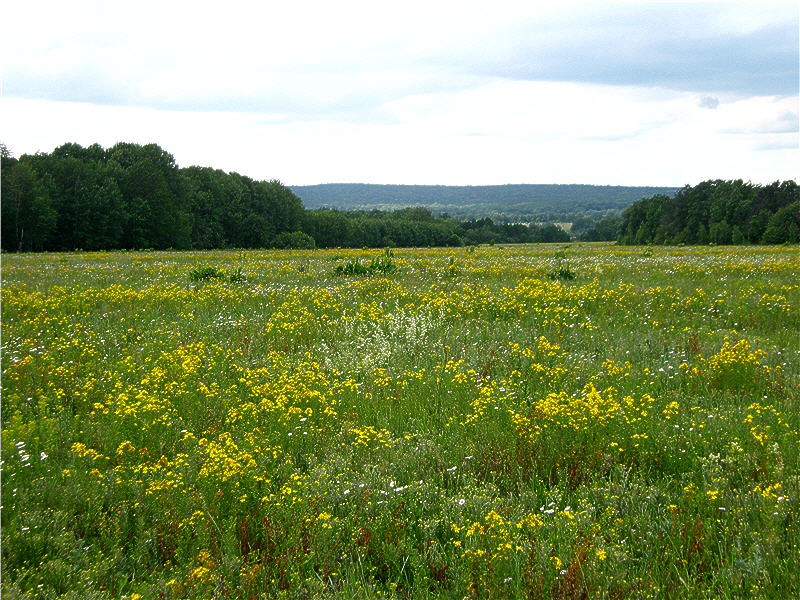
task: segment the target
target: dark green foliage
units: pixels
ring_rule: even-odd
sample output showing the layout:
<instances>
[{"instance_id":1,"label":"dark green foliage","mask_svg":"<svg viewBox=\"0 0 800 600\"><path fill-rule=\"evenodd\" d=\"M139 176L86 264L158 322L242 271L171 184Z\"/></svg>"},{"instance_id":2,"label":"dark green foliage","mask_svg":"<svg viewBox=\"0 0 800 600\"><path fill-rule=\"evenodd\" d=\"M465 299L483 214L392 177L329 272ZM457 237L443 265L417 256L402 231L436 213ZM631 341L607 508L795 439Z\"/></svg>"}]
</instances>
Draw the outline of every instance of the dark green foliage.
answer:
<instances>
[{"instance_id":1,"label":"dark green foliage","mask_svg":"<svg viewBox=\"0 0 800 600\"><path fill-rule=\"evenodd\" d=\"M507 243L568 242L572 236L552 222L571 222L573 235L587 241L617 239L622 244L775 244L800 242L800 194L794 180L762 186L736 181L707 181L675 191L671 188L628 188L609 186L553 186L519 185L474 187L426 186L325 185L296 188L312 206L323 204L391 208L396 210L305 210L297 195L277 181L255 181L245 176L204 167L178 168L172 155L154 144L119 143L110 148L64 144L49 154L24 155L18 160L2 148L2 248L7 251L198 248L430 247ZM621 215L614 211L626 207L636 194L658 192L630 206ZM523 214L536 214L540 223L520 223ZM453 220L443 209L462 218L475 214L492 215L464 220Z\"/></svg>"},{"instance_id":2,"label":"dark green foliage","mask_svg":"<svg viewBox=\"0 0 800 600\"><path fill-rule=\"evenodd\" d=\"M554 269L548 273L548 277L553 280L557 280L570 281L576 279L576 274L566 265L560 264Z\"/></svg>"},{"instance_id":3,"label":"dark green foliage","mask_svg":"<svg viewBox=\"0 0 800 600\"><path fill-rule=\"evenodd\" d=\"M498 222L541 221L572 222L568 214L584 215L595 212L598 218L609 210L622 210L640 198L655 194L673 195L679 188L578 185L520 184L485 186L395 185L359 184L322 184L307 186L292 186L292 191L301 198L305 207L310 209L331 208L342 210L424 211L448 214L459 219L480 219L486 217Z\"/></svg>"},{"instance_id":4,"label":"dark green foliage","mask_svg":"<svg viewBox=\"0 0 800 600\"><path fill-rule=\"evenodd\" d=\"M563 242L570 241L570 235L554 224L538 225L499 223L487 218L459 222L443 216L434 217L426 209L405 209L392 212L378 211L344 211L321 209L306 212L303 231L314 238L318 247L433 247L504 243Z\"/></svg>"},{"instance_id":5,"label":"dark green foliage","mask_svg":"<svg viewBox=\"0 0 800 600\"><path fill-rule=\"evenodd\" d=\"M394 255L390 248L385 248L382 254L373 258L367 265L356 259L337 265L334 272L338 274L349 275L368 275L377 273L388 274L396 272L397 268L394 258Z\"/></svg>"},{"instance_id":6,"label":"dark green foliage","mask_svg":"<svg viewBox=\"0 0 800 600\"><path fill-rule=\"evenodd\" d=\"M532 242L552 243L557 242L567 242L571 239L569 234L559 227L553 224L547 224L539 227L531 226Z\"/></svg>"},{"instance_id":7,"label":"dark green foliage","mask_svg":"<svg viewBox=\"0 0 800 600\"><path fill-rule=\"evenodd\" d=\"M34 171L29 167L4 154L2 159L2 250L14 251L44 250L46 241L52 233L56 224L57 216L50 193L49 181L38 179Z\"/></svg>"},{"instance_id":8,"label":"dark green foliage","mask_svg":"<svg viewBox=\"0 0 800 600\"><path fill-rule=\"evenodd\" d=\"M198 267L189 272L189 277L194 281L206 281L212 279L221 279L225 277L224 273L222 270L209 266Z\"/></svg>"},{"instance_id":9,"label":"dark green foliage","mask_svg":"<svg viewBox=\"0 0 800 600\"><path fill-rule=\"evenodd\" d=\"M190 279L196 282L202 282L216 279L226 281L232 283L239 283L245 281L246 277L241 266L235 267L232 271L227 271L210 266L195 267L189 274Z\"/></svg>"},{"instance_id":10,"label":"dark green foliage","mask_svg":"<svg viewBox=\"0 0 800 600\"><path fill-rule=\"evenodd\" d=\"M621 215L617 236L618 241L623 244L757 244L796 243L800 241L800 190L795 181L775 182L766 186L745 183L741 180L731 181L704 181L694 187L686 186L673 197L658 195L638 201Z\"/></svg>"},{"instance_id":11,"label":"dark green foliage","mask_svg":"<svg viewBox=\"0 0 800 600\"><path fill-rule=\"evenodd\" d=\"M368 267L371 271L386 274L395 272L397 268L394 258L394 253L388 248L386 248L381 255L372 259Z\"/></svg>"},{"instance_id":12,"label":"dark green foliage","mask_svg":"<svg viewBox=\"0 0 800 600\"><path fill-rule=\"evenodd\" d=\"M334 272L338 274L349 275L366 275L370 273L370 271L366 265L357 260L350 260L345 263L337 265Z\"/></svg>"},{"instance_id":13,"label":"dark green foliage","mask_svg":"<svg viewBox=\"0 0 800 600\"><path fill-rule=\"evenodd\" d=\"M622 217L618 214L612 214L604 217L579 237L583 241L611 241L617 239L620 226L622 223Z\"/></svg>"},{"instance_id":14,"label":"dark green foliage","mask_svg":"<svg viewBox=\"0 0 800 600\"><path fill-rule=\"evenodd\" d=\"M179 169L172 155L155 144L118 143L107 150L96 144L85 149L77 144L64 144L49 154L24 155L17 161L4 149L2 158L3 212L2 248L7 251L54 250L166 249L244 247L269 247L278 234L299 231L304 211L299 199L278 181L255 181L237 174L199 167Z\"/></svg>"},{"instance_id":15,"label":"dark green foliage","mask_svg":"<svg viewBox=\"0 0 800 600\"><path fill-rule=\"evenodd\" d=\"M227 273L227 278L230 283L240 283L245 281L246 277L243 272L242 266L238 266L231 271Z\"/></svg>"},{"instance_id":16,"label":"dark green foliage","mask_svg":"<svg viewBox=\"0 0 800 600\"><path fill-rule=\"evenodd\" d=\"M365 247L374 248L478 245L484 243L569 242L569 234L552 224L503 223L487 218L459 222L445 215L436 216L428 207L406 206L392 212L378 210L341 212L336 210L305 210L298 197L278 181L255 181L242 175L204 167L178 168L172 155L154 144L119 143L107 149L95 144L86 148L72 143L62 145L49 154L24 155L16 161L5 148L2 157L3 179L2 246L7 251L144 249L165 249Z\"/></svg>"},{"instance_id":17,"label":"dark green foliage","mask_svg":"<svg viewBox=\"0 0 800 600\"><path fill-rule=\"evenodd\" d=\"M800 242L800 200L778 210L771 218L762 238L762 243L770 244L789 243L796 243Z\"/></svg>"},{"instance_id":18,"label":"dark green foliage","mask_svg":"<svg viewBox=\"0 0 800 600\"><path fill-rule=\"evenodd\" d=\"M314 249L316 246L315 240L309 235L301 231L295 231L293 232L283 232L275 237L272 244L274 248L287 249Z\"/></svg>"}]
</instances>

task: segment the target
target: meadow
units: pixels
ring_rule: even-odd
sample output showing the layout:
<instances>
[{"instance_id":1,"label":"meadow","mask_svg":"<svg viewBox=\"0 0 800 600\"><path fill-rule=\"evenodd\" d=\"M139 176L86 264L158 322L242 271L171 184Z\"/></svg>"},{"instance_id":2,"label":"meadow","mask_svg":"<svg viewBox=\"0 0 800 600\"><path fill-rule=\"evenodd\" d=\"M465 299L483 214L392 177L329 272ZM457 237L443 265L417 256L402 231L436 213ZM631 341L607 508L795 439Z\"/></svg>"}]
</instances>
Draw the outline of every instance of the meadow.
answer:
<instances>
[{"instance_id":1,"label":"meadow","mask_svg":"<svg viewBox=\"0 0 800 600\"><path fill-rule=\"evenodd\" d=\"M751 598L800 597L800 250L796 247L619 247L600 243L443 249L79 253L2 255L2 598L142 599L157 598Z\"/></svg>"}]
</instances>

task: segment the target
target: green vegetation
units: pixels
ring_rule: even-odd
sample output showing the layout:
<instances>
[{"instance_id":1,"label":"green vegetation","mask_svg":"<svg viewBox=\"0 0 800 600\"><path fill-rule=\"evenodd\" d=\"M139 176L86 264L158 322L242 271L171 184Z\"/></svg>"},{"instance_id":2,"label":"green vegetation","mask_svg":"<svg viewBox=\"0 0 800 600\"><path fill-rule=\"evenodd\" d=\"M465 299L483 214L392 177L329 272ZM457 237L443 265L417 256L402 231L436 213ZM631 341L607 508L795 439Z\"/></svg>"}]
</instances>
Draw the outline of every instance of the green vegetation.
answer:
<instances>
[{"instance_id":1,"label":"green vegetation","mask_svg":"<svg viewBox=\"0 0 800 600\"><path fill-rule=\"evenodd\" d=\"M192 281L198 282L207 281L215 279L220 280L227 281L231 283L238 283L244 281L246 278L240 266L232 270L228 271L218 268L209 266L199 267L193 269L189 272L189 276Z\"/></svg>"},{"instance_id":2,"label":"green vegetation","mask_svg":"<svg viewBox=\"0 0 800 600\"><path fill-rule=\"evenodd\" d=\"M335 184L295 188L306 200L307 211L291 190L277 181L255 181L244 176L203 167L178 168L172 156L157 146L121 143L107 149L66 144L49 154L23 155L18 161L2 148L2 247L4 251L39 251L141 249L283 248L288 249L333 248L437 247L500 243L564 242L572 237L586 241L618 241L624 244L771 244L800 242L800 192L794 180L760 187L738 181L709 181L674 192L671 188L521 185L470 187L444 186L390 186ZM350 209L315 208L323 203ZM631 203L654 190L657 195ZM565 223L569 233L554 223Z\"/></svg>"},{"instance_id":3,"label":"green vegetation","mask_svg":"<svg viewBox=\"0 0 800 600\"><path fill-rule=\"evenodd\" d=\"M800 598L800 254L797 247L624 247L608 243L379 250L368 249L10 254L2 255L2 579L2 598L134 599L224 598L551 598ZM368 275L336 271L347 264L376 265Z\"/></svg>"},{"instance_id":4,"label":"green vegetation","mask_svg":"<svg viewBox=\"0 0 800 600\"><path fill-rule=\"evenodd\" d=\"M372 210L393 211L411 207L422 206L436 213L446 213L461 220L490 218L498 222L571 222L590 216L595 220L610 210L621 211L639 199L657 194L674 195L679 188L657 187L574 185L518 184L483 186L400 185L354 184L321 184L306 186L292 186L292 191L300 197L307 209L326 208L368 211Z\"/></svg>"},{"instance_id":5,"label":"green vegetation","mask_svg":"<svg viewBox=\"0 0 800 600\"><path fill-rule=\"evenodd\" d=\"M377 211L341 211L324 209L307 211L303 228L315 240L318 247L369 247L373 248L400 247L454 246L502 243L559 242L570 241L570 235L555 225L498 224L488 218L461 222L444 217L436 217L427 209L419 207L412 209L402 209L392 213Z\"/></svg>"},{"instance_id":6,"label":"green vegetation","mask_svg":"<svg viewBox=\"0 0 800 600\"><path fill-rule=\"evenodd\" d=\"M107 150L95 144L87 148L68 143L47 154L25 155L16 161L2 146L2 248L6 251L62 251L66 250L264 248L436 246L458 246L466 244L569 241L569 235L554 225L497 224L489 218L462 222L444 216L434 217L430 210L421 207L400 209L395 212L304 210L298 197L278 181L255 181L242 175L201 167L178 168L172 156L153 143L145 146L121 142Z\"/></svg>"},{"instance_id":7,"label":"green vegetation","mask_svg":"<svg viewBox=\"0 0 800 600\"><path fill-rule=\"evenodd\" d=\"M363 264L359 259L352 259L344 263L338 264L335 269L336 274L351 275L367 275L379 273L386 274L394 273L397 269L393 252L387 248L381 255L373 258L368 264Z\"/></svg>"},{"instance_id":8,"label":"green vegetation","mask_svg":"<svg viewBox=\"0 0 800 600\"><path fill-rule=\"evenodd\" d=\"M623 213L617 232L618 240L623 244L715 244L719 245L800 243L800 189L795 181L776 182L766 186L745 183L741 180L731 181L704 181L694 187L686 186L673 197L658 195L637 202Z\"/></svg>"},{"instance_id":9,"label":"green vegetation","mask_svg":"<svg viewBox=\"0 0 800 600\"><path fill-rule=\"evenodd\" d=\"M141 145L120 143L106 150L96 144L85 149L77 144L64 144L49 154L24 155L16 161L4 148L2 158L2 249L8 251L198 248L270 246L280 233L299 230L303 212L299 199L277 181L257 182L237 174L199 167L179 169L172 156L155 144Z\"/></svg>"}]
</instances>

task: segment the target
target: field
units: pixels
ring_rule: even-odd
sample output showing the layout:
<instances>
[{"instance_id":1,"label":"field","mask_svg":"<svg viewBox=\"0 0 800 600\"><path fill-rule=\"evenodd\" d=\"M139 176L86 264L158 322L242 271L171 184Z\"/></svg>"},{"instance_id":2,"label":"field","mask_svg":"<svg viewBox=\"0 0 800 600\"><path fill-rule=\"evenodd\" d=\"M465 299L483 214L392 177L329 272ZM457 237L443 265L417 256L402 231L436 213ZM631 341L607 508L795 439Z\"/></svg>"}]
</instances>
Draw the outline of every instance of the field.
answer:
<instances>
[{"instance_id":1,"label":"field","mask_svg":"<svg viewBox=\"0 0 800 600\"><path fill-rule=\"evenodd\" d=\"M610 598L800 598L800 252L797 247L653 248L585 244L404 250L382 253L366 250L2 255L2 598Z\"/></svg>"}]
</instances>

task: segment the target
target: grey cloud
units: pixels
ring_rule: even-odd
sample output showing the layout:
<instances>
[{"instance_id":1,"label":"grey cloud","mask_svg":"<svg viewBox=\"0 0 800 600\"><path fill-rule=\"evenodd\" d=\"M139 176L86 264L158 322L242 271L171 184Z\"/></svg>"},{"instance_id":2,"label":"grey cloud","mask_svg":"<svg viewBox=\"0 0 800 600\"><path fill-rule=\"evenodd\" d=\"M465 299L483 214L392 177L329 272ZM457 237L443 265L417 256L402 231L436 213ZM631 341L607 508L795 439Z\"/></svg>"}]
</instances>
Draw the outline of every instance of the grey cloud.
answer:
<instances>
[{"instance_id":1,"label":"grey cloud","mask_svg":"<svg viewBox=\"0 0 800 600\"><path fill-rule=\"evenodd\" d=\"M716 109L719 105L720 101L717 97L709 96L704 96L699 100L698 105L703 108Z\"/></svg>"},{"instance_id":2,"label":"grey cloud","mask_svg":"<svg viewBox=\"0 0 800 600\"><path fill-rule=\"evenodd\" d=\"M12 97L73 102L84 102L102 105L129 105L133 92L128 85L111 79L105 75L92 69L75 69L54 75L42 76L34 73L14 72L6 73L3 88L4 95Z\"/></svg>"},{"instance_id":3,"label":"grey cloud","mask_svg":"<svg viewBox=\"0 0 800 600\"><path fill-rule=\"evenodd\" d=\"M800 129L800 119L797 112L787 112L782 114L776 119L774 132L784 133L793 132L798 132Z\"/></svg>"},{"instance_id":4,"label":"grey cloud","mask_svg":"<svg viewBox=\"0 0 800 600\"><path fill-rule=\"evenodd\" d=\"M289 84L280 73L260 74L249 83L235 88L203 84L193 87L174 82L171 89L151 89L133 79L123 82L112 74L89 68L76 70L45 76L17 71L5 74L4 94L9 97L74 102L83 102L100 105L135 106L186 112L264 113L274 123L328 119L346 122L386 122L391 119L381 108L387 103L410 95L457 91L471 88L486 79L463 73L438 73L438 77L421 75L412 81L399 76L392 78L390 83L377 84L372 81L371 72L354 72L337 76L330 73L309 71L303 74L303 81L299 82L295 72Z\"/></svg>"},{"instance_id":5,"label":"grey cloud","mask_svg":"<svg viewBox=\"0 0 800 600\"><path fill-rule=\"evenodd\" d=\"M505 77L538 80L576 81L599 84L656 86L685 91L721 93L725 92L746 95L792 95L798 93L800 70L798 55L798 21L797 14L783 22L772 24L751 32L729 33L713 30L713 5L693 4L669 5L643 4L607 9L581 21L552 23L550 35L542 36L538 25L529 24L517 32L516 42L503 59L485 65L485 72Z\"/></svg>"},{"instance_id":6,"label":"grey cloud","mask_svg":"<svg viewBox=\"0 0 800 600\"><path fill-rule=\"evenodd\" d=\"M121 68L117 63L126 61L126 55L110 53L107 58L75 49L73 67L63 72L42 74L19 61L18 69L6 69L3 92L7 96L112 105L132 105L183 111L260 112L279 121L329 119L354 121L390 119L381 109L386 103L411 95L470 89L497 78L658 87L693 92L705 97L700 104L710 108L716 95L797 95L800 77L798 54L798 20L796 11L782 21L748 32L729 33L716 26L717 3L637 4L584 4L547 17L519 18L518 22L487 30L485 38L448 45L446 33L441 44L424 45L422 50L405 55L403 41L373 55L367 47L361 57L321 56L286 73L261 71L268 63L242 67L241 77L223 79L234 85L217 82L214 68L198 72L195 80L184 71L194 63L171 62L168 53L162 64L134 57ZM149 91L140 80L157 69L166 76ZM374 72L390 73L391 77L372 83Z\"/></svg>"}]
</instances>

